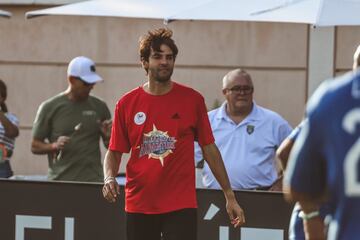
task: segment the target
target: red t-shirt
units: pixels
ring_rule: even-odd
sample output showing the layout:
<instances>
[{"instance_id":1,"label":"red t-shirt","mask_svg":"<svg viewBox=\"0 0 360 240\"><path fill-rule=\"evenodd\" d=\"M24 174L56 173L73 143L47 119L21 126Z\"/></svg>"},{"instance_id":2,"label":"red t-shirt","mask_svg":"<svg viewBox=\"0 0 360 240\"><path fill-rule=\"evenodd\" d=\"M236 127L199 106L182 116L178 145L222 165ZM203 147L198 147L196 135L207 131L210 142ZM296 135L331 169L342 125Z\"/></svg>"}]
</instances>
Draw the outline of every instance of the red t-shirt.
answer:
<instances>
[{"instance_id":1,"label":"red t-shirt","mask_svg":"<svg viewBox=\"0 0 360 240\"><path fill-rule=\"evenodd\" d=\"M149 214L158 214L185 208L196 208L195 172L194 167L194 139L202 146L213 143L214 141L203 97L193 89L173 82L173 86L170 92L164 95L157 96L146 93L141 86L124 95L119 101L116 106L109 149L113 151L126 152L131 151L131 156L126 168L125 203L125 211Z\"/></svg>"}]
</instances>

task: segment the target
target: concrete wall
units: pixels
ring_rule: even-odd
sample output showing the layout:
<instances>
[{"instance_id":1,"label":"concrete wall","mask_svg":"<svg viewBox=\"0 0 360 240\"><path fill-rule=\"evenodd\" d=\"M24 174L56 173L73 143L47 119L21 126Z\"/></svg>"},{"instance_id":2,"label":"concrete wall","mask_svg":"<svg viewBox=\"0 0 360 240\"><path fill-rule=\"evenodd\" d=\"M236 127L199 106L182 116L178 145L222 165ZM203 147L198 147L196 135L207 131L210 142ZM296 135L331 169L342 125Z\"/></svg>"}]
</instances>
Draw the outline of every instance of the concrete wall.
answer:
<instances>
[{"instance_id":1,"label":"concrete wall","mask_svg":"<svg viewBox=\"0 0 360 240\"><path fill-rule=\"evenodd\" d=\"M113 18L54 16L25 20L24 12L42 8L47 6L0 5L1 9L13 12L12 19L0 19L0 78L7 83L9 90L8 104L10 111L15 113L21 120L20 136L17 140L15 153L11 162L16 174L46 174L47 164L45 156L35 156L30 151L31 127L38 106L41 102L66 88L66 73L67 63L74 57L82 54L96 60L98 72L104 77L105 82L96 86L93 92L105 100L113 110L116 100L126 92L144 82L146 78L138 60L138 38L149 29L163 26L162 21L155 20ZM221 92L221 79L227 71L239 67L248 70L253 78L255 86L255 98L257 103L278 112L294 126L301 120L307 96L308 56L309 30L307 25L298 24L231 22L175 21L168 26L174 31L174 37L180 50L173 79L199 90L204 96L209 109L213 108L215 103L223 100ZM349 70L352 64L352 53L360 39L360 28L348 27L337 28L335 46L335 67L334 72L339 73Z\"/></svg>"}]
</instances>

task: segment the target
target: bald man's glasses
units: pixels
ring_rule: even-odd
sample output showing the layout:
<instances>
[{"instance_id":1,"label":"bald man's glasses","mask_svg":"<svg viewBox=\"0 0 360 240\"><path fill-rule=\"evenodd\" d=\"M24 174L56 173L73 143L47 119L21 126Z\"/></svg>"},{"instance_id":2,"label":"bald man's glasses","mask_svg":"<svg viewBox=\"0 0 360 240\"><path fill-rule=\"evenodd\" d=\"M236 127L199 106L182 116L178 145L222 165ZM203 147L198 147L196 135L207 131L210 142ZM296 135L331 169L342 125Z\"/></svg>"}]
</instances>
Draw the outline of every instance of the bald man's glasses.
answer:
<instances>
[{"instance_id":1,"label":"bald man's glasses","mask_svg":"<svg viewBox=\"0 0 360 240\"><path fill-rule=\"evenodd\" d=\"M227 88L227 90L231 93L239 94L248 95L253 93L254 88L250 86L235 86L231 88Z\"/></svg>"}]
</instances>

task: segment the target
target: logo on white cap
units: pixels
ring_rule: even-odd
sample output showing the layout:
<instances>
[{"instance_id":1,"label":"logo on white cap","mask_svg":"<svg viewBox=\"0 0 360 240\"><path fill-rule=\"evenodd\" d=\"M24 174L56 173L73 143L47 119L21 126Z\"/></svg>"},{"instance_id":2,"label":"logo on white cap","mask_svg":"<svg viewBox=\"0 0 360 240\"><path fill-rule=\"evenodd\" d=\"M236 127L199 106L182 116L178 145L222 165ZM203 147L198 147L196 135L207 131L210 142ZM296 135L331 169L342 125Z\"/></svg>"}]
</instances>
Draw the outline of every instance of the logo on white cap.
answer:
<instances>
[{"instance_id":1,"label":"logo on white cap","mask_svg":"<svg viewBox=\"0 0 360 240\"><path fill-rule=\"evenodd\" d=\"M90 84L93 84L102 81L102 79L96 72L95 64L92 60L88 58L83 56L80 56L75 58L70 62L68 66L67 75L70 76L77 77L86 82Z\"/></svg>"}]
</instances>

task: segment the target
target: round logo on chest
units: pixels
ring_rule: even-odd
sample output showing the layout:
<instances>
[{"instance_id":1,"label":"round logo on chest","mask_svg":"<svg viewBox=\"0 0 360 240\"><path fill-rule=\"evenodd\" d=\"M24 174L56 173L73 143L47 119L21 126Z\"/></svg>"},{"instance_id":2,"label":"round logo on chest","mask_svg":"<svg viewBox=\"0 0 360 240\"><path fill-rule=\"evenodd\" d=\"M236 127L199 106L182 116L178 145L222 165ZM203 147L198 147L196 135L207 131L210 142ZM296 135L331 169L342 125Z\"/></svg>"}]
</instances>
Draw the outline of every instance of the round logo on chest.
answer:
<instances>
[{"instance_id":1,"label":"round logo on chest","mask_svg":"<svg viewBox=\"0 0 360 240\"><path fill-rule=\"evenodd\" d=\"M139 125L143 124L146 120L146 114L143 112L139 112L135 114L134 119L135 124Z\"/></svg>"}]
</instances>

